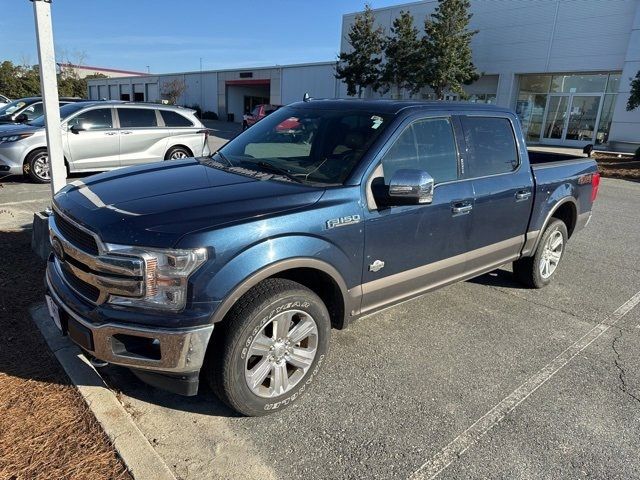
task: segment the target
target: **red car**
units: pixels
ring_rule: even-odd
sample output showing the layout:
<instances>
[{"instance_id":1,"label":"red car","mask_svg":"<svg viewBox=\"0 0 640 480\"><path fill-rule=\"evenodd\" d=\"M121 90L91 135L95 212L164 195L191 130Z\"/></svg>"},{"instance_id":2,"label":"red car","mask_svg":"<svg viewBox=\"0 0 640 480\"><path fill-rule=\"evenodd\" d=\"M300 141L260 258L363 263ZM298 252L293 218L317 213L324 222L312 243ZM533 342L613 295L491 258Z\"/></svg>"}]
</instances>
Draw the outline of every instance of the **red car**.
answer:
<instances>
[{"instance_id":1,"label":"red car","mask_svg":"<svg viewBox=\"0 0 640 480\"><path fill-rule=\"evenodd\" d=\"M256 123L263 118L272 113L281 107L280 105L260 104L255 107L251 113L243 115L242 131L246 129Z\"/></svg>"}]
</instances>

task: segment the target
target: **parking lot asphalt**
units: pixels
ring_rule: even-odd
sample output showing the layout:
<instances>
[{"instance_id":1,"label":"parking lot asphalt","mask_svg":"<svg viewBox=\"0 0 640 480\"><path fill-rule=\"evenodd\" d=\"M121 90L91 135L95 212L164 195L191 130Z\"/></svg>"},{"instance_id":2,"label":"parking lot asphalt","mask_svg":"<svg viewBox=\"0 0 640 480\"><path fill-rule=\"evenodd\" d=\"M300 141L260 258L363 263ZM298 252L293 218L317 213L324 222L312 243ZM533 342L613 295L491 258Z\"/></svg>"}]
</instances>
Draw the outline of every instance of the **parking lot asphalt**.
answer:
<instances>
[{"instance_id":1,"label":"parking lot asphalt","mask_svg":"<svg viewBox=\"0 0 640 480\"><path fill-rule=\"evenodd\" d=\"M317 478L330 479L441 478L640 478L640 358L640 306L627 311L640 288L640 225L637 215L640 198L640 183L604 179L590 226L572 239L553 285L541 290L527 290L514 282L507 267L467 282L456 284L359 320L346 330L332 332L332 353L317 384L295 405L276 414L260 418L239 418L226 408L206 388L198 397L184 398L147 387L122 368L110 367L100 370L110 386L117 391L134 420L178 478Z\"/></svg>"},{"instance_id":2,"label":"parking lot asphalt","mask_svg":"<svg viewBox=\"0 0 640 480\"><path fill-rule=\"evenodd\" d=\"M332 352L317 383L296 405L268 417L240 418L221 404L206 387L197 397L184 398L147 387L126 370L112 366L100 370L109 386L115 390L136 423L178 478L294 478L428 478L436 474L441 478L640 478L640 357L640 304L621 317L620 310L640 289L640 225L640 183L603 179L593 218L587 229L572 238L553 285L541 290L528 290L513 281L509 266L470 281L450 286L359 320L346 330L332 332ZM7 229L30 223L32 212L49 204L49 187L8 178L0 183L0 228ZM549 365L561 367L554 373Z\"/></svg>"}]
</instances>

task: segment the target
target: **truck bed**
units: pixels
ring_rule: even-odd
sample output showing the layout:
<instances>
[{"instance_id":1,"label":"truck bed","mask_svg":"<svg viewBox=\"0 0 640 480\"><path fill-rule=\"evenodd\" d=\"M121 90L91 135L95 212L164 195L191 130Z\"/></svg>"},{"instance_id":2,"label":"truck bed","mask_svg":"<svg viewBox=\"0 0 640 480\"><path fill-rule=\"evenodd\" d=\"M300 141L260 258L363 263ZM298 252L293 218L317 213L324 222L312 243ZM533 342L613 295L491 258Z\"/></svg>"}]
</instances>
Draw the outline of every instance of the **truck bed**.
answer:
<instances>
[{"instance_id":1,"label":"truck bed","mask_svg":"<svg viewBox=\"0 0 640 480\"><path fill-rule=\"evenodd\" d=\"M532 165L547 163L552 163L564 162L572 160L584 160L589 157L583 156L577 156L566 154L535 150L531 149L527 149L530 163Z\"/></svg>"}]
</instances>

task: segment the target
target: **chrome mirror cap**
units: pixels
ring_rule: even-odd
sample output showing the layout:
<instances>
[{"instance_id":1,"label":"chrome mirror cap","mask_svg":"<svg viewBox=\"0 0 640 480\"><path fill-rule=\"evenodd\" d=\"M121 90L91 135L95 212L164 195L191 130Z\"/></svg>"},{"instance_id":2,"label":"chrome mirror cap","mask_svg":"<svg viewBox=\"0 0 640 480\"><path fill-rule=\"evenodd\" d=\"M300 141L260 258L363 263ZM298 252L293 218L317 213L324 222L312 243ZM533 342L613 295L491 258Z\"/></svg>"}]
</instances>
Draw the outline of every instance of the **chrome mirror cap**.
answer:
<instances>
[{"instance_id":1,"label":"chrome mirror cap","mask_svg":"<svg viewBox=\"0 0 640 480\"><path fill-rule=\"evenodd\" d=\"M396 171L390 181L389 188L389 196L396 198L403 198L408 200L412 200L416 203L421 204L427 204L433 202L434 179L430 174L423 170L411 169L401 169Z\"/></svg>"}]
</instances>

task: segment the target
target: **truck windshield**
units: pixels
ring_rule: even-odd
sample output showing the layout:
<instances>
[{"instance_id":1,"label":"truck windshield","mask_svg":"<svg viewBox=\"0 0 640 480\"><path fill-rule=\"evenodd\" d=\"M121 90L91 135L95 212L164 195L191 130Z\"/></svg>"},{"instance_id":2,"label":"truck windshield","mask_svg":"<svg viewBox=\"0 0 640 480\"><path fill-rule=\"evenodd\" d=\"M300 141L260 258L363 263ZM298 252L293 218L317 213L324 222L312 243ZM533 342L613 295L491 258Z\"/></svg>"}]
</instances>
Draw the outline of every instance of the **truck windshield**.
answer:
<instances>
[{"instance_id":1,"label":"truck windshield","mask_svg":"<svg viewBox=\"0 0 640 480\"><path fill-rule=\"evenodd\" d=\"M389 116L370 112L354 111L317 110L304 108L284 107L261 120L223 147L213 158L220 157L221 162L231 167L241 167L271 173L284 179L293 180L303 183L334 185L342 184L389 122Z\"/></svg>"}]
</instances>

